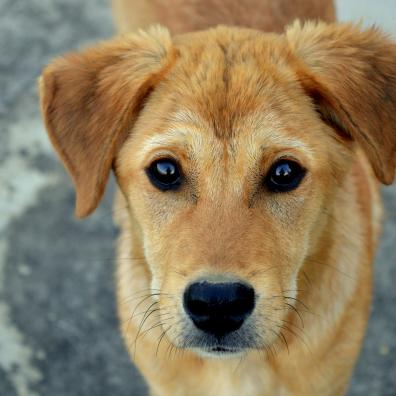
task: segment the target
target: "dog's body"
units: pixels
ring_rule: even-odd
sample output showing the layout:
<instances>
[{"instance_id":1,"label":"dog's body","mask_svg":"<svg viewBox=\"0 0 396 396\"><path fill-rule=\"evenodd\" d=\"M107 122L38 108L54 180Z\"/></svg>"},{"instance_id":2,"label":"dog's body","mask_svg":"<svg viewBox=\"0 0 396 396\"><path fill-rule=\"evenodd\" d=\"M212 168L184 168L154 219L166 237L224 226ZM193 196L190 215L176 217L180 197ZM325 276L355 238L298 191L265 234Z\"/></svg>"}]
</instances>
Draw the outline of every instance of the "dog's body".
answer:
<instances>
[{"instance_id":1,"label":"dog's body","mask_svg":"<svg viewBox=\"0 0 396 396\"><path fill-rule=\"evenodd\" d=\"M147 28L154 23L159 23L169 28L172 34L178 34L207 29L222 24L233 26L247 27L264 31L282 33L285 27L296 19L305 20L315 20L319 19L326 22L335 22L335 12L333 0L277 0L245 0L241 1L231 0L202 0L198 1L192 0L113 0L113 13L117 29L121 34L134 31L138 28Z\"/></svg>"},{"instance_id":2,"label":"dog's body","mask_svg":"<svg viewBox=\"0 0 396 396\"><path fill-rule=\"evenodd\" d=\"M122 332L131 357L145 376L153 396L187 396L344 395L362 342L369 313L372 277L372 263L380 227L381 209L377 179L390 184L394 175L396 138L393 129L396 106L396 46L374 30L363 32L352 26L308 25L304 28L296 24L283 36L259 33L253 30L222 27L171 39L165 31L158 30L111 43L77 56L58 60L44 72L42 83L42 109L51 138L77 185L77 215L86 216L97 206L112 163L120 187L114 216L121 229L117 265L117 293ZM331 1L295 1L293 9L285 7L288 1L229 2L232 12L222 13L220 2L208 1L210 18L205 19L196 2L187 2L189 14L180 6L179 13L170 13L158 2L134 2L143 20L138 20L126 1L115 1L115 11L123 32L155 20L168 25L178 34L221 22L242 25L252 16L252 27L280 32L295 17L321 18L330 22L335 16ZM256 294L254 310L239 329L215 338L198 331L186 314L185 290L197 280L206 284L250 283ZM300 186L284 194L263 190L260 181L276 158L298 160L308 171ZM175 158L183 170L183 184L175 191L158 191L147 180L152 164L164 157ZM257 18L257 10L266 14L264 19ZM226 353L230 359L216 359Z\"/></svg>"}]
</instances>

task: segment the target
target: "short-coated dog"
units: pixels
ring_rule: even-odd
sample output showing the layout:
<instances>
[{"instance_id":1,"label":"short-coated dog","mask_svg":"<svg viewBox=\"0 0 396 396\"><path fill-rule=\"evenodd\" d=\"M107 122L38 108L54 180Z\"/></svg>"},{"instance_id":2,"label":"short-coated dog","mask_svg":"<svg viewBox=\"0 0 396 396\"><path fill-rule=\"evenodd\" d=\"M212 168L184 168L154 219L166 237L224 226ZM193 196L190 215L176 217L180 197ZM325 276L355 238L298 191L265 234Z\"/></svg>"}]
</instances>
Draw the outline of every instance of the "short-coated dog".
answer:
<instances>
[{"instance_id":1,"label":"short-coated dog","mask_svg":"<svg viewBox=\"0 0 396 396\"><path fill-rule=\"evenodd\" d=\"M115 215L121 230L116 271L118 307L122 333L130 355L146 379L152 396L327 396L344 395L360 349L368 318L372 285L372 263L380 228L381 210L379 183L392 183L396 165L396 44L378 29L335 23L332 1L308 0L203 0L135 1L115 0L114 11L123 36L55 60L44 71L40 80L41 106L49 137L76 185L76 216L85 217L96 208L104 191L109 172L113 169L119 186ZM125 32L159 21L170 29L158 26L133 33Z\"/></svg>"}]
</instances>

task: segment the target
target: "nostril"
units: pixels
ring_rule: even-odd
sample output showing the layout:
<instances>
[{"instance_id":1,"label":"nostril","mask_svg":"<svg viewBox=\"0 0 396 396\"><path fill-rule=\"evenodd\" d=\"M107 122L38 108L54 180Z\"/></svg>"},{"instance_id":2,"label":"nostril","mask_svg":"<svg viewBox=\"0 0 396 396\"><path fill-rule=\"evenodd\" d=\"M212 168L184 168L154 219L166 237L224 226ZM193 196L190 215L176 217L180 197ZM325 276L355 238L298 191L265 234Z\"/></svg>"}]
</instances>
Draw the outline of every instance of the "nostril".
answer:
<instances>
[{"instance_id":1,"label":"nostril","mask_svg":"<svg viewBox=\"0 0 396 396\"><path fill-rule=\"evenodd\" d=\"M190 285L186 290L184 294L184 308L196 326L206 332L219 336L237 330L243 323L253 310L255 305L255 295L253 287L237 282L221 283L197 282Z\"/></svg>"}]
</instances>

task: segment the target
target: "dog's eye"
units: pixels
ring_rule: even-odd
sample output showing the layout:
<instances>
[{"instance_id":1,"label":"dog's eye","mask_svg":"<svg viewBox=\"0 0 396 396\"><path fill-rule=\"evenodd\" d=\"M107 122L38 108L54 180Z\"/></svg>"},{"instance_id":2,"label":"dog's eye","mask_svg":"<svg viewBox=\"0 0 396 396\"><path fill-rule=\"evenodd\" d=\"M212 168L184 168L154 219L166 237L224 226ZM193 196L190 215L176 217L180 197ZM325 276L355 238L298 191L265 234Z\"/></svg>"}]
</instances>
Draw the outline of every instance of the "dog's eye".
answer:
<instances>
[{"instance_id":1,"label":"dog's eye","mask_svg":"<svg viewBox=\"0 0 396 396\"><path fill-rule=\"evenodd\" d=\"M177 189L180 185L181 181L181 175L178 164L174 160L170 159L160 159L155 161L148 167L146 171L149 178L153 185L159 189L164 191L173 189Z\"/></svg>"},{"instance_id":2,"label":"dog's eye","mask_svg":"<svg viewBox=\"0 0 396 396\"><path fill-rule=\"evenodd\" d=\"M272 165L265 179L265 183L268 189L273 192L285 192L290 191L298 187L303 178L305 174L305 169L302 168L297 162L289 160L284 159L280 160Z\"/></svg>"}]
</instances>

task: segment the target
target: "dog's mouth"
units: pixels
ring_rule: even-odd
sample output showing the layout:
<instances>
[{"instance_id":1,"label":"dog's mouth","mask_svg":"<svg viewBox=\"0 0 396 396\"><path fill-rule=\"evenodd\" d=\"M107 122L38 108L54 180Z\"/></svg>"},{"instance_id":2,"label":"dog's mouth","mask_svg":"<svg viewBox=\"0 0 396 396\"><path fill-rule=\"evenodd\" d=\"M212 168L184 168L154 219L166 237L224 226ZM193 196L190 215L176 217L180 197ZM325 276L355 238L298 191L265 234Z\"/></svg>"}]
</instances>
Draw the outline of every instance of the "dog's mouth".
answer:
<instances>
[{"instance_id":1,"label":"dog's mouth","mask_svg":"<svg viewBox=\"0 0 396 396\"><path fill-rule=\"evenodd\" d=\"M244 348L229 347L221 346L212 346L214 347L196 348L192 348L195 353L203 357L216 358L234 358L239 356L244 353Z\"/></svg>"},{"instance_id":2,"label":"dog's mouth","mask_svg":"<svg viewBox=\"0 0 396 396\"><path fill-rule=\"evenodd\" d=\"M233 349L221 347L214 347L210 349L213 352L217 352L222 353L220 352L228 353L232 353L236 351Z\"/></svg>"},{"instance_id":3,"label":"dog's mouth","mask_svg":"<svg viewBox=\"0 0 396 396\"><path fill-rule=\"evenodd\" d=\"M229 356L233 355L237 355L242 353L243 351L243 349L239 348L232 348L218 347L214 347L210 349L209 348L209 352L216 355L229 355Z\"/></svg>"},{"instance_id":4,"label":"dog's mouth","mask_svg":"<svg viewBox=\"0 0 396 396\"><path fill-rule=\"evenodd\" d=\"M219 346L217 346L215 347L210 348L207 350L211 353L218 354L232 354L239 353L243 350L240 348L231 348Z\"/></svg>"}]
</instances>

